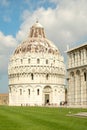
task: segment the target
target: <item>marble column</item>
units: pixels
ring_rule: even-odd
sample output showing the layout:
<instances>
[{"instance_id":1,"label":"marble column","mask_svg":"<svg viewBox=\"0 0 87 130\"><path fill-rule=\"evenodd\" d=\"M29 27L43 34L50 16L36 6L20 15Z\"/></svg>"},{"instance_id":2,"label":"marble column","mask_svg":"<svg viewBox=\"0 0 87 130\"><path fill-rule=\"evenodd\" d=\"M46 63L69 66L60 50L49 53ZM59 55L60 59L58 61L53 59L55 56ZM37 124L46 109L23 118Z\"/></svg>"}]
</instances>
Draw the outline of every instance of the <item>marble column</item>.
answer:
<instances>
[{"instance_id":1,"label":"marble column","mask_svg":"<svg viewBox=\"0 0 87 130\"><path fill-rule=\"evenodd\" d=\"M81 51L81 65L83 65L83 48Z\"/></svg>"},{"instance_id":2,"label":"marble column","mask_svg":"<svg viewBox=\"0 0 87 130\"><path fill-rule=\"evenodd\" d=\"M84 60L83 59L85 65L86 63L86 49L84 49L83 52L83 58Z\"/></svg>"},{"instance_id":3,"label":"marble column","mask_svg":"<svg viewBox=\"0 0 87 130\"><path fill-rule=\"evenodd\" d=\"M84 73L82 71L81 76L81 105L83 105L84 99L83 101L84 95L84 90L83 92L84 86L84 81L83 83L84 77Z\"/></svg>"}]
</instances>

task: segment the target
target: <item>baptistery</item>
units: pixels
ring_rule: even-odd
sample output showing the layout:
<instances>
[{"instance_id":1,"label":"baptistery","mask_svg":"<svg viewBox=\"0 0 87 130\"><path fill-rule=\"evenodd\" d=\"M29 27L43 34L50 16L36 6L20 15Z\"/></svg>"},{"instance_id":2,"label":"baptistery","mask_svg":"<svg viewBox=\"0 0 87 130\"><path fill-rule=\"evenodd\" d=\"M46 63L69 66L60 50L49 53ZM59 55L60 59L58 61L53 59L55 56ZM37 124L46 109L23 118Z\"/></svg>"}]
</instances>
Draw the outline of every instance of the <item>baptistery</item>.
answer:
<instances>
[{"instance_id":1,"label":"baptistery","mask_svg":"<svg viewBox=\"0 0 87 130\"><path fill-rule=\"evenodd\" d=\"M49 105L58 106L63 101L65 101L65 70L64 59L59 50L50 40L48 40L45 34L44 28L37 20L36 23L30 28L30 32L29 35L26 40L25 40L20 44L18 46L13 53L10 58L8 67L9 87L9 105L16 106L38 106Z\"/></svg>"}]
</instances>

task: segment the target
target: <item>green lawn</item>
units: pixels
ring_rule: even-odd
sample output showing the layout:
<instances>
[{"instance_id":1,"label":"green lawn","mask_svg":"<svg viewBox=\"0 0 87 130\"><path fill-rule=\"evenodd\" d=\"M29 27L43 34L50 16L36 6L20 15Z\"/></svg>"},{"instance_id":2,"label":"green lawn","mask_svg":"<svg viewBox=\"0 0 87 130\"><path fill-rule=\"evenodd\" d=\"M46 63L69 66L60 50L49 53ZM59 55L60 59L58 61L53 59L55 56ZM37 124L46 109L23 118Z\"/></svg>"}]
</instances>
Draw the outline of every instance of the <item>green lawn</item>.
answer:
<instances>
[{"instance_id":1,"label":"green lawn","mask_svg":"<svg viewBox=\"0 0 87 130\"><path fill-rule=\"evenodd\" d=\"M72 114L73 113L77 113L79 112L86 111L87 113L87 109L80 109L62 108L56 108L38 107L16 107L0 106L0 130L87 130L87 118L66 116L69 112L70 110Z\"/></svg>"}]
</instances>

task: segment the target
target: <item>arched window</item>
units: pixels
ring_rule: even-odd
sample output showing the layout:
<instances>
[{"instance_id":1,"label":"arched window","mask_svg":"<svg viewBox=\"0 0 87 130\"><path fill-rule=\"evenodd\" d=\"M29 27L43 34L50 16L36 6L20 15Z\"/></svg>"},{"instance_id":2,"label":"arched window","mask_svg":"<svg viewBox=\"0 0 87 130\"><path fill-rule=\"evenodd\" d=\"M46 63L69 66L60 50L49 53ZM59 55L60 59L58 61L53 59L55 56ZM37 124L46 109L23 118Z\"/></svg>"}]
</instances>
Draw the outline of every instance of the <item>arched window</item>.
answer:
<instances>
[{"instance_id":1,"label":"arched window","mask_svg":"<svg viewBox=\"0 0 87 130\"><path fill-rule=\"evenodd\" d=\"M48 59L46 59L46 64L48 64Z\"/></svg>"},{"instance_id":2,"label":"arched window","mask_svg":"<svg viewBox=\"0 0 87 130\"><path fill-rule=\"evenodd\" d=\"M29 57L28 62L30 65L30 59Z\"/></svg>"},{"instance_id":3,"label":"arched window","mask_svg":"<svg viewBox=\"0 0 87 130\"><path fill-rule=\"evenodd\" d=\"M31 74L31 78L33 81L34 77L34 74L32 72Z\"/></svg>"},{"instance_id":4,"label":"arched window","mask_svg":"<svg viewBox=\"0 0 87 130\"><path fill-rule=\"evenodd\" d=\"M40 59L37 59L37 64L41 63L40 62Z\"/></svg>"},{"instance_id":5,"label":"arched window","mask_svg":"<svg viewBox=\"0 0 87 130\"><path fill-rule=\"evenodd\" d=\"M86 49L86 57L87 55L87 47Z\"/></svg>"},{"instance_id":6,"label":"arched window","mask_svg":"<svg viewBox=\"0 0 87 130\"><path fill-rule=\"evenodd\" d=\"M86 81L86 72L84 72L84 81Z\"/></svg>"},{"instance_id":7,"label":"arched window","mask_svg":"<svg viewBox=\"0 0 87 130\"><path fill-rule=\"evenodd\" d=\"M73 55L74 63L75 65L75 52Z\"/></svg>"},{"instance_id":8,"label":"arched window","mask_svg":"<svg viewBox=\"0 0 87 130\"><path fill-rule=\"evenodd\" d=\"M81 60L81 51L79 51L79 56Z\"/></svg>"},{"instance_id":9,"label":"arched window","mask_svg":"<svg viewBox=\"0 0 87 130\"><path fill-rule=\"evenodd\" d=\"M30 95L30 89L28 89L28 95Z\"/></svg>"},{"instance_id":10,"label":"arched window","mask_svg":"<svg viewBox=\"0 0 87 130\"><path fill-rule=\"evenodd\" d=\"M20 95L22 95L22 89L20 89Z\"/></svg>"},{"instance_id":11,"label":"arched window","mask_svg":"<svg viewBox=\"0 0 87 130\"><path fill-rule=\"evenodd\" d=\"M21 59L21 65L23 63L23 59Z\"/></svg>"},{"instance_id":12,"label":"arched window","mask_svg":"<svg viewBox=\"0 0 87 130\"><path fill-rule=\"evenodd\" d=\"M46 78L48 81L49 74L46 74Z\"/></svg>"},{"instance_id":13,"label":"arched window","mask_svg":"<svg viewBox=\"0 0 87 130\"><path fill-rule=\"evenodd\" d=\"M11 88L10 86L9 91L11 94Z\"/></svg>"},{"instance_id":14,"label":"arched window","mask_svg":"<svg viewBox=\"0 0 87 130\"><path fill-rule=\"evenodd\" d=\"M40 93L39 89L37 89L37 95L41 94Z\"/></svg>"}]
</instances>

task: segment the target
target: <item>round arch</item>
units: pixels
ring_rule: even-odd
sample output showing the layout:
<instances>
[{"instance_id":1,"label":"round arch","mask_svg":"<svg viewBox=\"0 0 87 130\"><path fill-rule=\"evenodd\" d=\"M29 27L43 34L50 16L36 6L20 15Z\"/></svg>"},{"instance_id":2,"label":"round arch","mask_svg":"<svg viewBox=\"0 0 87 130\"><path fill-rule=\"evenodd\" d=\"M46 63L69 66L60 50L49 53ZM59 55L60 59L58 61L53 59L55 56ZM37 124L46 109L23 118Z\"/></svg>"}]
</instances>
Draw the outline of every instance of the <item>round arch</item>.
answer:
<instances>
[{"instance_id":1,"label":"round arch","mask_svg":"<svg viewBox=\"0 0 87 130\"><path fill-rule=\"evenodd\" d=\"M49 104L47 105L51 104L51 100L52 92L52 88L49 86L45 86L43 89L44 100L44 104L46 105Z\"/></svg>"}]
</instances>

